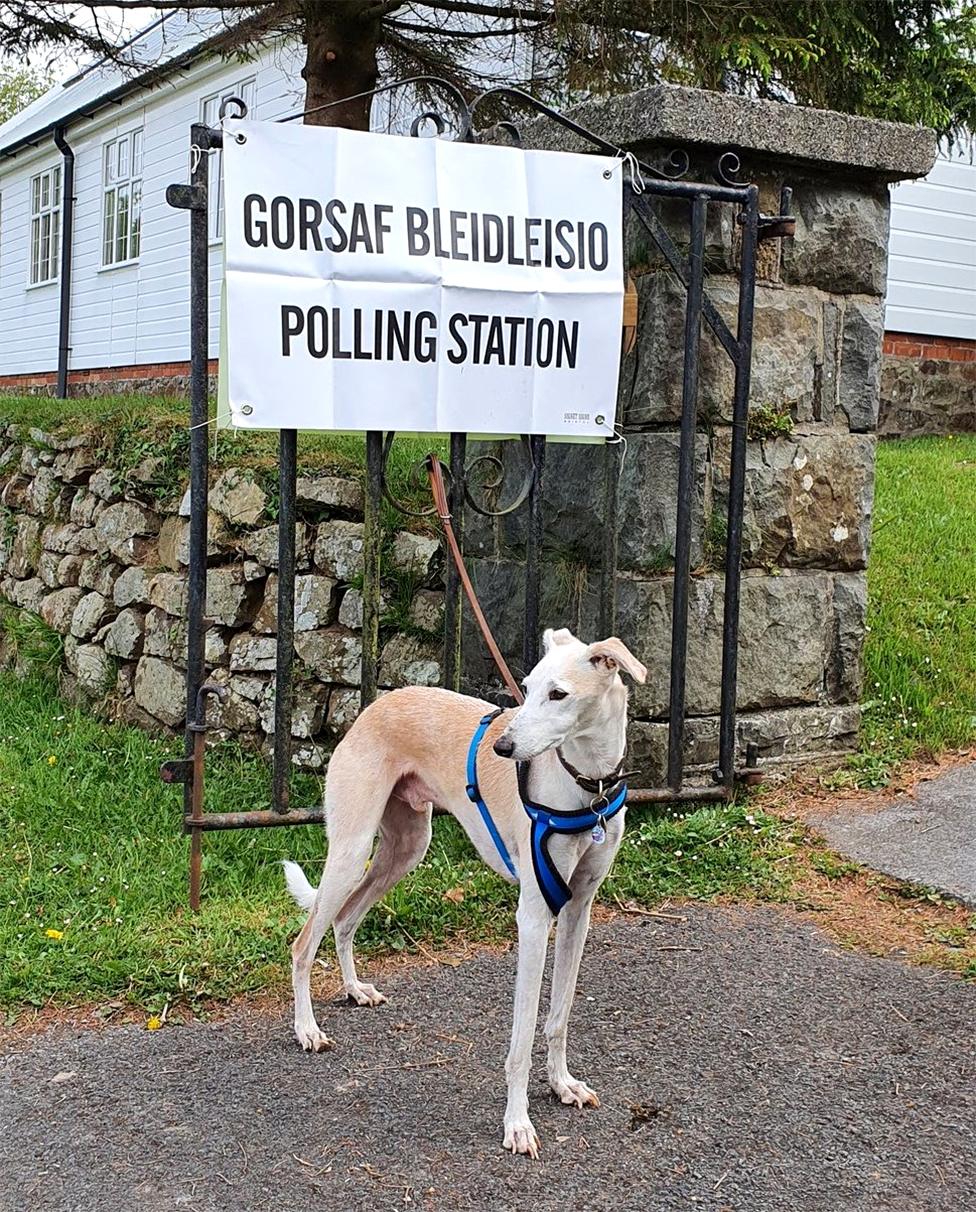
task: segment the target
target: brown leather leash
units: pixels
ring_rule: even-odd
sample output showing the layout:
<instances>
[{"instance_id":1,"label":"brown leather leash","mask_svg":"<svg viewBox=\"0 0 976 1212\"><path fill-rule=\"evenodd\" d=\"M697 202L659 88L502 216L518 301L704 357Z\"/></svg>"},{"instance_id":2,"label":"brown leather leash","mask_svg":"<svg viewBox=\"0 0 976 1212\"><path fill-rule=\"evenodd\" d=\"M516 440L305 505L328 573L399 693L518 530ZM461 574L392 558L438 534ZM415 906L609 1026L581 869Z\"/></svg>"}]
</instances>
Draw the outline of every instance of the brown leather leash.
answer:
<instances>
[{"instance_id":1,"label":"brown leather leash","mask_svg":"<svg viewBox=\"0 0 976 1212\"><path fill-rule=\"evenodd\" d=\"M433 454L427 456L427 464L433 498L438 515L443 526L449 549L463 587L489 651L512 697L521 705L524 701L524 696L498 647L481 607L467 571L454 531L439 458Z\"/></svg>"}]
</instances>

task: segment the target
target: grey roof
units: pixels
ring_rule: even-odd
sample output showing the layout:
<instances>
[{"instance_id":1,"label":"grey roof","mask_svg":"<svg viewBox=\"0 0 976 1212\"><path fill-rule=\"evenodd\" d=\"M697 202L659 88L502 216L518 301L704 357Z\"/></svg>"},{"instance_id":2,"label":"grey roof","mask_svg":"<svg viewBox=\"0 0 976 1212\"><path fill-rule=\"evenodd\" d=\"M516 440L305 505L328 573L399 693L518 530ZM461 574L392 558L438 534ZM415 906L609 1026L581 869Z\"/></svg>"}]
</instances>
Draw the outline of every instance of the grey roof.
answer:
<instances>
[{"instance_id":1,"label":"grey roof","mask_svg":"<svg viewBox=\"0 0 976 1212\"><path fill-rule=\"evenodd\" d=\"M227 30L226 18L218 8L193 10L171 10L136 35L125 47L125 55L135 63L130 68L109 62L93 62L68 79L54 86L24 109L0 125L0 154L10 154L18 148L32 144L61 125L80 118L91 116L109 102L146 86L192 59Z\"/></svg>"}]
</instances>

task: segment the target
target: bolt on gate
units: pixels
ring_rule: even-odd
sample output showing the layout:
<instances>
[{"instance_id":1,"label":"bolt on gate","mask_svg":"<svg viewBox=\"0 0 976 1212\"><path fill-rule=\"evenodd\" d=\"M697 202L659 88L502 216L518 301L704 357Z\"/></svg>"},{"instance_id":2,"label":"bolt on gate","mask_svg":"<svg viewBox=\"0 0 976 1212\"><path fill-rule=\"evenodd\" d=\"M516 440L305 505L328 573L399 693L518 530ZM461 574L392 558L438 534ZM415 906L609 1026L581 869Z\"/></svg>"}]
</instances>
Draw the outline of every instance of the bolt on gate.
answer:
<instances>
[{"instance_id":1,"label":"bolt on gate","mask_svg":"<svg viewBox=\"0 0 976 1212\"><path fill-rule=\"evenodd\" d=\"M469 104L455 85L435 77L412 77L372 90L373 96L408 87L447 94L453 107L454 126L439 112L427 109L412 122L410 135L417 138L429 123L439 138L454 129L458 140L476 142L475 115L486 102L508 102L543 115L602 152L622 159L624 230L631 215L644 229L686 291L674 562L666 786L631 789L629 804L729 800L738 780L756 772L756 746L748 746L745 769L735 767L736 686L743 504L758 242L794 234L790 189L783 188L778 216L762 215L757 185L738 182L739 157L725 150L715 161L712 182L685 180L692 160L684 150L673 150L664 168L651 166L517 88L489 88ZM223 146L223 130L194 123L190 129L190 183L169 186L167 203L190 212L190 442L191 504L188 590L185 758L163 764L161 778L184 786L183 829L191 835L190 904L199 907L202 835L207 830L323 823L322 809L293 809L290 804L291 732L293 693L297 430L279 431L279 550L273 760L271 809L221 813L205 812L204 775L208 696L226 696L227 690L206 680L204 649L207 575L209 283L208 154ZM711 785L686 785L683 780L685 693L700 338L703 320L735 367L724 583L719 759ZM523 664L528 670L538 659L546 438L538 435L521 435L526 472L509 503L499 506L477 498L473 479L488 464L498 473L489 488L502 489L502 464L483 453L468 462L466 433L452 433L445 472L450 510L460 543L465 508L490 518L526 510ZM366 432L366 461L361 708L374 701L378 688L381 543L380 511L384 498L405 514L411 512L391 495L385 473L394 433ZM709 206L732 206L741 233L737 320L733 332L705 291L704 249ZM608 439L601 450L604 507L600 589L600 635L616 631L617 495L622 443ZM446 561L443 686L458 690L461 671L461 585L452 561ZM686 255L652 206L654 198L686 202L689 218ZM220 116L247 117L245 102L232 97L223 103ZM517 125L509 119L494 124L516 147L521 142ZM311 111L302 111L281 120L301 120Z\"/></svg>"}]
</instances>

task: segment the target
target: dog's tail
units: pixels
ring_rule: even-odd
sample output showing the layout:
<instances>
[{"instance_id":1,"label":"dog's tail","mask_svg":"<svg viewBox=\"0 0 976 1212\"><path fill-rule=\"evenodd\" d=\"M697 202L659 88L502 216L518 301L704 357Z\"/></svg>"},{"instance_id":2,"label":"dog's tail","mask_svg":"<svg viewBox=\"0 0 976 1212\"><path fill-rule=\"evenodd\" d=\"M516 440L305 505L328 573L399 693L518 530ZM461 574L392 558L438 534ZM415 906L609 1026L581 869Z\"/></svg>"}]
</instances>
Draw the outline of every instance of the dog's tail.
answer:
<instances>
[{"instance_id":1,"label":"dog's tail","mask_svg":"<svg viewBox=\"0 0 976 1212\"><path fill-rule=\"evenodd\" d=\"M312 907L318 890L310 884L301 867L295 862L288 860L283 860L282 864L288 891L299 907L309 911Z\"/></svg>"}]
</instances>

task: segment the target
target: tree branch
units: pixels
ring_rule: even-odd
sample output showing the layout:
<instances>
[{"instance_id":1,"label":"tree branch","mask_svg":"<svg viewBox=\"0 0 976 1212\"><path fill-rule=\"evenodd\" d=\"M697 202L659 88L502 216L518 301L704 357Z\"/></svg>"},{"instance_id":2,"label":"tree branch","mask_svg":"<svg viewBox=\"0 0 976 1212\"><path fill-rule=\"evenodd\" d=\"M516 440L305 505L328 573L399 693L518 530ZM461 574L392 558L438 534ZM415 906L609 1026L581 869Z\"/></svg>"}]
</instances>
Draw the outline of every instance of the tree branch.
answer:
<instances>
[{"instance_id":1,"label":"tree branch","mask_svg":"<svg viewBox=\"0 0 976 1212\"><path fill-rule=\"evenodd\" d=\"M534 7L515 5L495 5L484 3L478 3L473 0L421 0L424 7L440 11L460 14L483 16L495 19L520 20L524 19L547 23L553 20L555 13Z\"/></svg>"},{"instance_id":2,"label":"tree branch","mask_svg":"<svg viewBox=\"0 0 976 1212\"><path fill-rule=\"evenodd\" d=\"M518 26L500 30L488 29L474 31L454 30L440 26L434 28L426 27L402 21L397 18L391 18L385 22L386 27L403 32L409 32L427 36L464 39L476 39L509 37L532 32L542 27L546 22L539 22L524 26Z\"/></svg>"}]
</instances>

